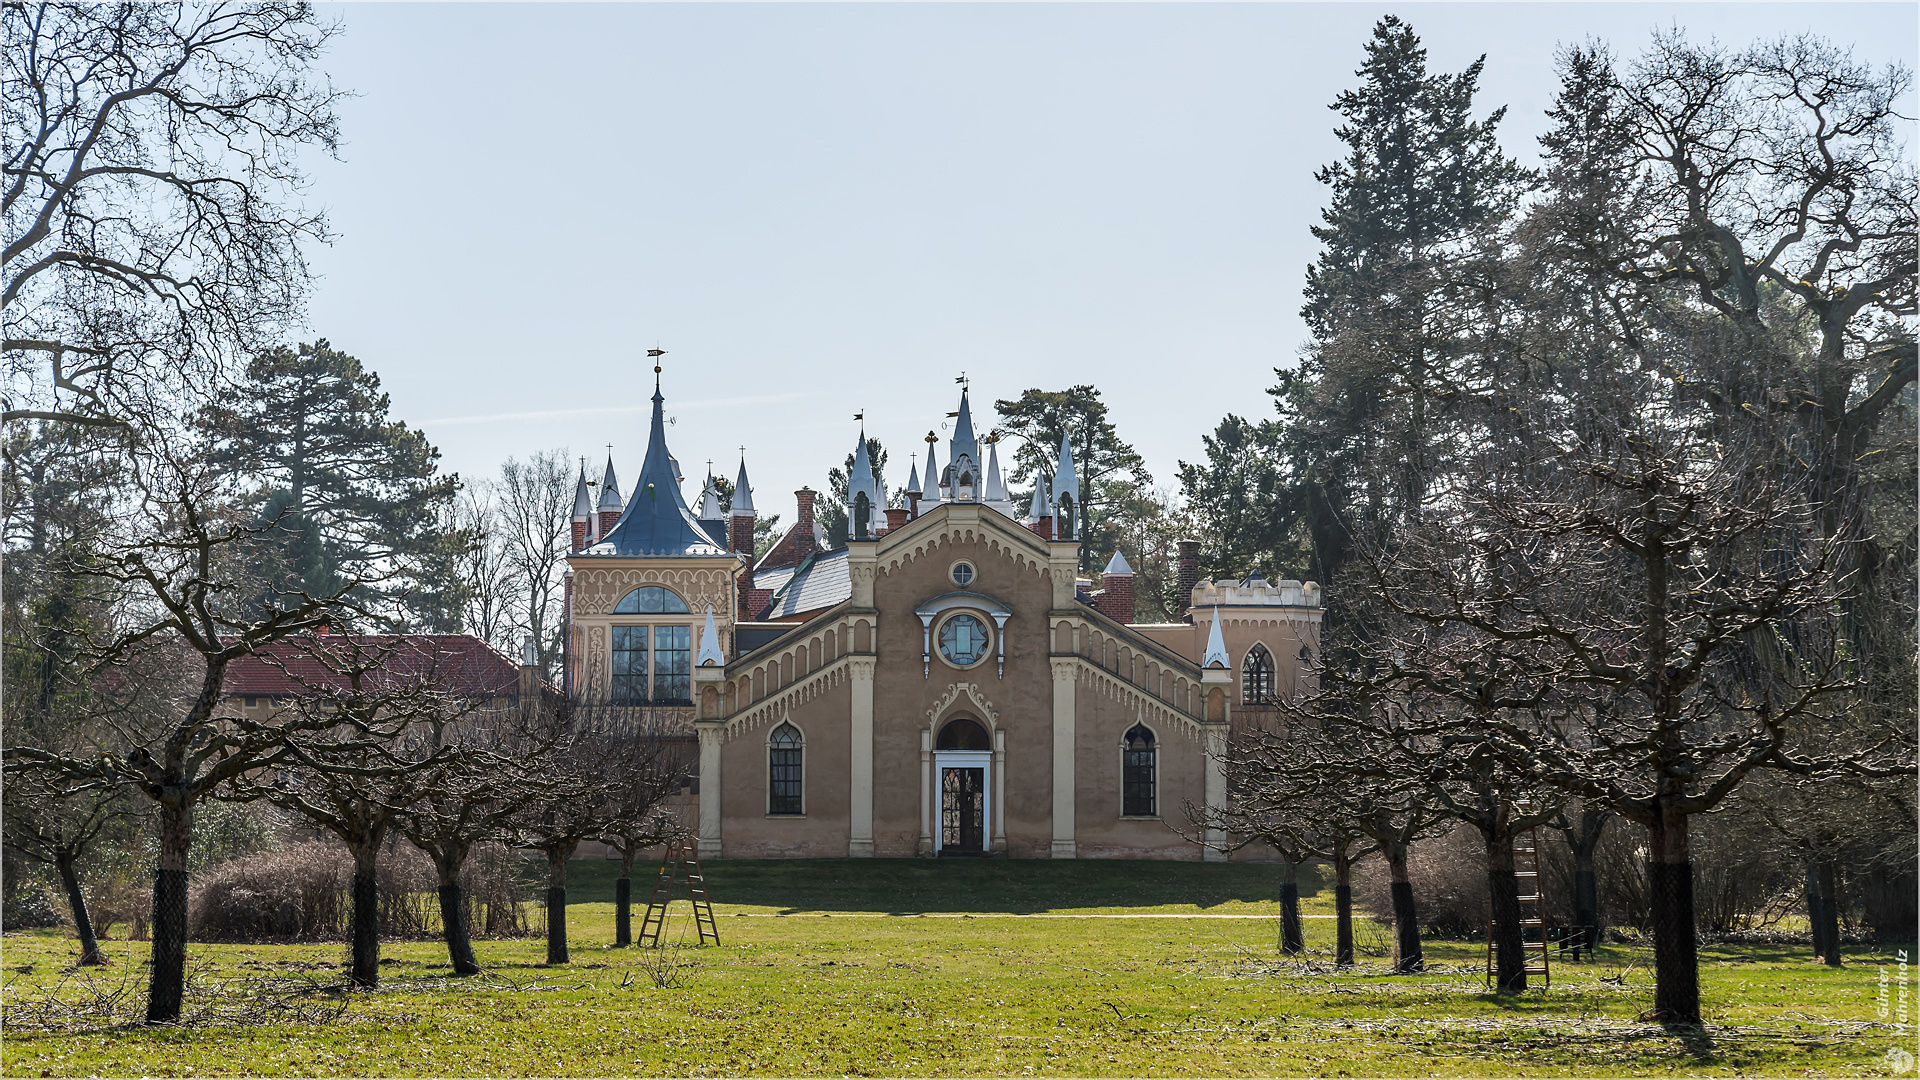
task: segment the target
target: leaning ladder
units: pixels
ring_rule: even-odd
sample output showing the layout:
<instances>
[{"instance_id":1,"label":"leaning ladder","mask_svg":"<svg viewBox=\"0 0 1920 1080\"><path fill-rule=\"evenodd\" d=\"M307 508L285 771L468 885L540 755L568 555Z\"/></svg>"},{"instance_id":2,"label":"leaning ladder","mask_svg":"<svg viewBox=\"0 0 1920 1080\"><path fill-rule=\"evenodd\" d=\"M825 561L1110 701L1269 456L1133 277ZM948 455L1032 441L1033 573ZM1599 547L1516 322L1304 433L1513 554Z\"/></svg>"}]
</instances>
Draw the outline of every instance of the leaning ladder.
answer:
<instances>
[{"instance_id":1,"label":"leaning ladder","mask_svg":"<svg viewBox=\"0 0 1920 1080\"><path fill-rule=\"evenodd\" d=\"M1521 910L1520 926L1524 973L1530 978L1539 976L1538 987L1543 989L1550 985L1550 944L1547 933L1545 901L1540 870L1537 828L1530 828L1514 836L1513 845L1517 897ZM1495 936L1495 921L1489 911L1486 968L1486 986L1491 990L1497 975Z\"/></svg>"},{"instance_id":2,"label":"leaning ladder","mask_svg":"<svg viewBox=\"0 0 1920 1080\"><path fill-rule=\"evenodd\" d=\"M658 946L677 882L683 875L687 884L700 944L712 943L718 946L720 939L696 850L672 843L666 850L638 937L638 944L642 946Z\"/></svg>"}]
</instances>

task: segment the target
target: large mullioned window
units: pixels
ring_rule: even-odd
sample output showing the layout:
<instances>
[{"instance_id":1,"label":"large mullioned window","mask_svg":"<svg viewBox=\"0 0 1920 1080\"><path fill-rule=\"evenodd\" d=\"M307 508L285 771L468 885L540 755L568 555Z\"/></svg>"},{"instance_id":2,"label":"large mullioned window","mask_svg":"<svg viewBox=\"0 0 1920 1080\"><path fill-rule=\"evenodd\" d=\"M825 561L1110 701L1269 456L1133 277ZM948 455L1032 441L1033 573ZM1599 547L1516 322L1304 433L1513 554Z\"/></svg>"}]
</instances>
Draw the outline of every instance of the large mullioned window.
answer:
<instances>
[{"instance_id":1,"label":"large mullioned window","mask_svg":"<svg viewBox=\"0 0 1920 1080\"><path fill-rule=\"evenodd\" d=\"M691 625L628 625L612 627L611 697L615 703L629 705L683 705L691 703ZM616 615L681 615L691 613L683 598L660 586L643 586L627 593L614 608Z\"/></svg>"}]
</instances>

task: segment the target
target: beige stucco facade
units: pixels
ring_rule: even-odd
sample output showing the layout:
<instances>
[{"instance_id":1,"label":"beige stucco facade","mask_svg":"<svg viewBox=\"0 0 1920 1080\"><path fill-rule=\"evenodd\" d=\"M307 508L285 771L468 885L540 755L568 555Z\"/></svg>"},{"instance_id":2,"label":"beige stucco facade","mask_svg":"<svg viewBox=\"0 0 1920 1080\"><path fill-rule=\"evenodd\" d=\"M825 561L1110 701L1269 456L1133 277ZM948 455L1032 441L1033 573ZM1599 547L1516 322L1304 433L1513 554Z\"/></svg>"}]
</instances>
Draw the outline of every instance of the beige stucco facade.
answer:
<instances>
[{"instance_id":1,"label":"beige stucco facade","mask_svg":"<svg viewBox=\"0 0 1920 1080\"><path fill-rule=\"evenodd\" d=\"M943 503L873 540L850 542L846 557L852 595L742 654L733 649L736 576L744 564L712 560L575 557L570 630L575 692L591 696L606 692L607 638L617 624L685 622L699 639L710 608L725 662L694 668L689 716L699 744L699 794L689 808L704 858L890 857L966 854L943 819L951 768L978 770L979 853L1024 858L1114 857L1192 859L1224 857L1197 841L1187 808L1221 804L1227 796L1219 759L1237 717L1246 722L1240 658L1257 643L1276 659L1275 690L1292 690L1302 655L1318 651L1318 593L1237 597L1195 589L1219 606L1195 609L1192 623L1127 627L1076 597L1077 543L1044 539L1021 523L980 504ZM1151 732L1151 813L1124 813L1122 790L1127 736ZM773 732L784 724L799 733L799 805L773 806ZM965 613L989 632L978 660L962 667L945 657L936 639L946 620ZM644 584L669 588L686 599L687 615L614 615L620 596ZM978 750L943 750L942 731L963 718L985 730L987 743ZM1208 671L1199 666L1215 616L1233 662Z\"/></svg>"}]
</instances>

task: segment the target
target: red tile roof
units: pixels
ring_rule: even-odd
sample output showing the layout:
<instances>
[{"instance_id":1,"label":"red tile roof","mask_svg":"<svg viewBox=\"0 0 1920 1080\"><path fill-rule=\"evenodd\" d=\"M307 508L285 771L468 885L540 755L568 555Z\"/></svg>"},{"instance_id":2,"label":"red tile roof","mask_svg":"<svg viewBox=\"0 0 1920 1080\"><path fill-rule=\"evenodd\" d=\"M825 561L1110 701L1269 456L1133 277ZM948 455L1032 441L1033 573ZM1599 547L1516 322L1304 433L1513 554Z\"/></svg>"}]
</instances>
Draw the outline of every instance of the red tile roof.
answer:
<instances>
[{"instance_id":1,"label":"red tile roof","mask_svg":"<svg viewBox=\"0 0 1920 1080\"><path fill-rule=\"evenodd\" d=\"M482 640L469 634L301 635L275 642L228 665L224 686L225 695L300 696L316 693L315 687L348 686L345 672L359 666L379 673L362 685L374 686L390 678L397 685L412 685L428 680L459 697L489 697L516 694L519 682L519 665Z\"/></svg>"}]
</instances>

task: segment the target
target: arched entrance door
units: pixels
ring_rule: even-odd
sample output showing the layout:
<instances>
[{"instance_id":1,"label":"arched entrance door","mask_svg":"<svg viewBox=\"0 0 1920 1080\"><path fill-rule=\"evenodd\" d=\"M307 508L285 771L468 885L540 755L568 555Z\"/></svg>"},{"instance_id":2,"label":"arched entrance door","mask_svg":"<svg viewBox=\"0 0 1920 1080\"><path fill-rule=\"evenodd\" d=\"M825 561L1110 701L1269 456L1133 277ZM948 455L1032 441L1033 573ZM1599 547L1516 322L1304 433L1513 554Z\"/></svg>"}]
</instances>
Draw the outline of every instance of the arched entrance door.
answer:
<instances>
[{"instance_id":1,"label":"arched entrance door","mask_svg":"<svg viewBox=\"0 0 1920 1080\"><path fill-rule=\"evenodd\" d=\"M992 758L990 736L978 722L965 717L953 719L941 728L936 739L934 761L939 796L937 849L940 855L980 855L990 850L991 826Z\"/></svg>"}]
</instances>

